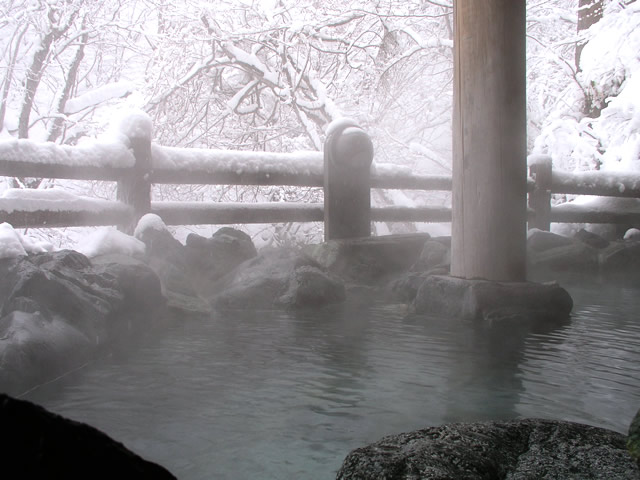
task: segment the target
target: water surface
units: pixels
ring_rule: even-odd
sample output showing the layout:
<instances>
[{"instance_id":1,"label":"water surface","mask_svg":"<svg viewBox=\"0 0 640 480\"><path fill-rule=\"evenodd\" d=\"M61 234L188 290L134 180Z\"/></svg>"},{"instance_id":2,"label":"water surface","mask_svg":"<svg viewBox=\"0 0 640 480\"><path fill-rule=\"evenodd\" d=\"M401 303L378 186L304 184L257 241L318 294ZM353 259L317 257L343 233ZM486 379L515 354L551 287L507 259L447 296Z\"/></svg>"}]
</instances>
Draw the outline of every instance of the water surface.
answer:
<instances>
[{"instance_id":1,"label":"water surface","mask_svg":"<svg viewBox=\"0 0 640 480\"><path fill-rule=\"evenodd\" d=\"M640 288L595 284L568 288L576 303L571 320L562 325L529 327L519 325L475 326L452 319L408 315L405 306L358 302L338 307L295 313L267 311L222 313L209 320L178 321L167 330L150 336L130 352L118 351L59 381L33 391L24 397L66 416L93 424L146 458L161 463L181 479L283 478L332 479L348 451L386 435L456 421L517 418L527 416L572 420L625 432L640 403Z\"/></svg>"}]
</instances>

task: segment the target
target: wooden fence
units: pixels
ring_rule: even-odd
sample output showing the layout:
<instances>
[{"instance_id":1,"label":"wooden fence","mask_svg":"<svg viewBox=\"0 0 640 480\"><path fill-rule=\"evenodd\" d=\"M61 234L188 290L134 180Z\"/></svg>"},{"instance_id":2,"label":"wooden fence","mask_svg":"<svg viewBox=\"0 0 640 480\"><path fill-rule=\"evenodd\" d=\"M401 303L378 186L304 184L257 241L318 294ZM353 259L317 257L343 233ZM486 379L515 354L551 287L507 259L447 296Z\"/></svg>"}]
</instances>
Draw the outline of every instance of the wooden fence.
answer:
<instances>
[{"instance_id":1,"label":"wooden fence","mask_svg":"<svg viewBox=\"0 0 640 480\"><path fill-rule=\"evenodd\" d=\"M269 223L290 222L325 222L326 238L345 238L368 234L371 221L398 222L451 222L451 208L437 206L407 207L370 207L370 188L436 191L451 191L451 176L415 174L410 168L372 163L373 152L368 135L357 126L347 122L329 128L324 152L264 153L162 147L151 142L151 127L149 118L139 118L128 122L123 142L97 144L76 147L41 144L27 140L0 141L0 176L117 181L118 185L117 201L89 201L79 198L48 198L45 191L28 192L24 191L0 198L0 220L16 227L52 227L117 225L129 232L144 213L156 213L168 225ZM552 171L551 162L538 160L530 167L531 177L529 181L529 226L548 230L550 222L640 224L640 213L551 207L551 194L558 193L640 198L640 177L594 172L571 174ZM269 203L151 202L151 184L263 185L283 185L324 188L324 203Z\"/></svg>"}]
</instances>

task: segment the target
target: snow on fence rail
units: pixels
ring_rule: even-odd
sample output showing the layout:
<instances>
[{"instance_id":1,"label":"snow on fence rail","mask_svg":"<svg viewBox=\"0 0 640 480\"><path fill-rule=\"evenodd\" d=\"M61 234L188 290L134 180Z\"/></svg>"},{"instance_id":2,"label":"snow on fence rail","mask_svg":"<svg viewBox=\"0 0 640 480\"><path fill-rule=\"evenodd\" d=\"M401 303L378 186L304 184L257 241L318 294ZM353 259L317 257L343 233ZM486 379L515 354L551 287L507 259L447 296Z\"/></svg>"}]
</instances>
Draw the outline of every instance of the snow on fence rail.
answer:
<instances>
[{"instance_id":1,"label":"snow on fence rail","mask_svg":"<svg viewBox=\"0 0 640 480\"><path fill-rule=\"evenodd\" d=\"M640 208L621 209L619 205L607 205L606 202L598 206L579 205L571 202L551 207L551 195L555 193L581 195L588 195L601 197L640 198L640 175L631 173L592 171L575 173L553 170L551 156L531 156L529 160L529 168L534 187L529 192L529 227L548 231L551 223L601 223L624 224L640 224Z\"/></svg>"},{"instance_id":2,"label":"snow on fence rail","mask_svg":"<svg viewBox=\"0 0 640 480\"><path fill-rule=\"evenodd\" d=\"M168 225L303 222L325 221L325 232L330 231L333 238L342 238L368 232L370 221L403 222L450 222L452 209L444 207L394 207L370 208L370 188L435 190L450 191L453 183L450 176L416 174L410 168L386 164L372 164L373 151L368 136L352 122L342 121L329 127L324 152L275 153L173 148L152 144L150 119L143 115L128 119L121 139L113 142L95 142L80 146L62 146L25 140L0 141L0 175L5 176L118 181L118 201L107 201L78 197L60 190L7 190L0 199L0 219L18 227L49 227L115 225L130 231L139 217L148 212L159 214ZM529 158L531 176L529 180L529 226L548 230L550 222L585 223L640 223L640 213L588 209L578 206L550 207L551 193L560 193L640 198L640 177L636 175L589 172L575 174L553 170L549 157ZM325 204L268 203L151 202L151 186L155 184L280 185L324 187Z\"/></svg>"}]
</instances>

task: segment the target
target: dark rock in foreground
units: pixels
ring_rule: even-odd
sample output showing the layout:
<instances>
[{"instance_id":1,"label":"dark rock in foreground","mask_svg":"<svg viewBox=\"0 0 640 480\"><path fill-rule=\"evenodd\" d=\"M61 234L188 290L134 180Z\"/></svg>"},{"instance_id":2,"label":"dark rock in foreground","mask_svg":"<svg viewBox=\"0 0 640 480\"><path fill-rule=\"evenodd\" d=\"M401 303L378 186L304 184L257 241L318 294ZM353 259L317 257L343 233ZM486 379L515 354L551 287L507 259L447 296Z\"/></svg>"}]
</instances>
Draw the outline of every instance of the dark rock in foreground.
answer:
<instances>
[{"instance_id":1,"label":"dark rock in foreground","mask_svg":"<svg viewBox=\"0 0 640 480\"><path fill-rule=\"evenodd\" d=\"M413 306L416 312L445 316L451 318L474 320L482 320L491 322L514 319L525 320L563 320L568 318L574 303L567 291L555 283L511 282L495 282L479 279L470 280L453 277L432 275L426 278L417 291Z\"/></svg>"},{"instance_id":2,"label":"dark rock in foreground","mask_svg":"<svg viewBox=\"0 0 640 480\"><path fill-rule=\"evenodd\" d=\"M640 410L638 410L630 426L628 434L627 445L629 452L631 456L636 462L640 469Z\"/></svg>"},{"instance_id":3,"label":"dark rock in foreground","mask_svg":"<svg viewBox=\"0 0 640 480\"><path fill-rule=\"evenodd\" d=\"M337 476L337 480L374 479L396 480L433 479L462 479L469 480L508 479L512 480L547 479L579 480L590 479L624 480L640 479L640 470L630 457L625 447L626 436L608 430L570 422L534 419L524 419L515 421L460 424L452 424L386 437L371 445L354 450L346 457Z\"/></svg>"},{"instance_id":4,"label":"dark rock in foreground","mask_svg":"<svg viewBox=\"0 0 640 480\"><path fill-rule=\"evenodd\" d=\"M151 480L176 479L173 475L163 467L143 459L95 428L88 425L64 418L29 402L18 400L0 393L0 463L4 478L85 480L86 479L146 479Z\"/></svg>"}]
</instances>

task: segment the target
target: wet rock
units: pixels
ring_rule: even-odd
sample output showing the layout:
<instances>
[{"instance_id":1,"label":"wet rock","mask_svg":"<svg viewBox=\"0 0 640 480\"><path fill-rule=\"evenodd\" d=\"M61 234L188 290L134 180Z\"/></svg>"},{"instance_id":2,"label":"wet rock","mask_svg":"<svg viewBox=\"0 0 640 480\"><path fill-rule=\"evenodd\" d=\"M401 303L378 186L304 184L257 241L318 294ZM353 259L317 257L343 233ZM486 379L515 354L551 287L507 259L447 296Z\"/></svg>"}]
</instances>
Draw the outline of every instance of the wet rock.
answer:
<instances>
[{"instance_id":1,"label":"wet rock","mask_svg":"<svg viewBox=\"0 0 640 480\"><path fill-rule=\"evenodd\" d=\"M0 391L18 392L82 364L92 355L115 340L145 330L145 326L162 316L164 303L158 278L152 270L144 264L108 262L94 266L83 254L66 250L0 260Z\"/></svg>"},{"instance_id":2,"label":"wet rock","mask_svg":"<svg viewBox=\"0 0 640 480\"><path fill-rule=\"evenodd\" d=\"M630 425L628 434L627 443L627 447L629 452L631 456L635 461L640 469L640 411L639 409L635 416Z\"/></svg>"},{"instance_id":3,"label":"wet rock","mask_svg":"<svg viewBox=\"0 0 640 480\"><path fill-rule=\"evenodd\" d=\"M290 307L294 308L316 306L342 302L345 298L345 289L343 284L331 275L325 272L313 259L299 251L291 249L278 249L261 253L256 257L243 263L216 284L210 295L216 308L239 308L248 309L282 307Z\"/></svg>"},{"instance_id":4,"label":"wet rock","mask_svg":"<svg viewBox=\"0 0 640 480\"><path fill-rule=\"evenodd\" d=\"M527 251L527 266L530 272L597 272L599 268L599 251L591 246L579 242L554 247L539 251L531 250Z\"/></svg>"},{"instance_id":5,"label":"wet rock","mask_svg":"<svg viewBox=\"0 0 640 480\"><path fill-rule=\"evenodd\" d=\"M215 232L209 239L195 234L190 234L186 240L186 251L188 264L198 277L198 282L205 281L209 282L216 281L247 260L256 257L257 251L249 235L241 231L228 227L223 227Z\"/></svg>"},{"instance_id":6,"label":"wet rock","mask_svg":"<svg viewBox=\"0 0 640 480\"><path fill-rule=\"evenodd\" d=\"M431 238L428 233L421 234L403 234L340 240L332 240L316 245L312 245L305 248L305 252L315 259L323 268L347 281L369 285L383 284L395 276L407 271L417 262L424 247L425 242Z\"/></svg>"},{"instance_id":7,"label":"wet rock","mask_svg":"<svg viewBox=\"0 0 640 480\"><path fill-rule=\"evenodd\" d=\"M575 245L576 241L568 237L537 229L532 229L528 231L527 240L527 249L534 252L540 252L559 247L563 247Z\"/></svg>"},{"instance_id":8,"label":"wet rock","mask_svg":"<svg viewBox=\"0 0 640 480\"><path fill-rule=\"evenodd\" d=\"M627 240L613 243L601 252L600 259L602 270L608 273L637 273L640 269L640 240Z\"/></svg>"},{"instance_id":9,"label":"wet rock","mask_svg":"<svg viewBox=\"0 0 640 480\"><path fill-rule=\"evenodd\" d=\"M15 478L56 478L72 480L130 478L154 480L176 479L169 471L158 465L143 459L106 435L94 427L59 416L31 403L0 394L0 424L2 428L0 435L0 452L2 452L2 470Z\"/></svg>"},{"instance_id":10,"label":"wet rock","mask_svg":"<svg viewBox=\"0 0 640 480\"><path fill-rule=\"evenodd\" d=\"M46 312L28 312L16 310L0 318L0 391L17 393L25 390L45 379L52 378L85 362L90 356L96 344L84 334L59 317Z\"/></svg>"},{"instance_id":11,"label":"wet rock","mask_svg":"<svg viewBox=\"0 0 640 480\"><path fill-rule=\"evenodd\" d=\"M451 424L385 437L376 443L354 450L346 457L337 476L337 480L366 479L406 480L413 479L462 479L471 480L507 478L512 480L537 479L557 479L578 480L590 478L623 479L640 479L640 471L625 449L625 436L609 430L570 422L535 419L524 419L515 421Z\"/></svg>"},{"instance_id":12,"label":"wet rock","mask_svg":"<svg viewBox=\"0 0 640 480\"><path fill-rule=\"evenodd\" d=\"M92 258L93 270L97 276L106 277L110 276L114 278L123 294L123 307L127 312L151 314L156 310L165 308L166 299L162 294L160 279L151 268L141 261L125 255L111 254Z\"/></svg>"},{"instance_id":13,"label":"wet rock","mask_svg":"<svg viewBox=\"0 0 640 480\"><path fill-rule=\"evenodd\" d=\"M71 325L92 339L103 340L106 336L106 331L110 316L122 308L124 295L115 278L97 275L91 269L91 263L83 254L69 250L64 250L56 252L43 253L0 261L0 297L2 301L1 316L20 309L19 303L22 298L27 298L38 308L63 318Z\"/></svg>"},{"instance_id":14,"label":"wet rock","mask_svg":"<svg viewBox=\"0 0 640 480\"><path fill-rule=\"evenodd\" d=\"M192 284L190 270L187 260L187 253L185 247L177 240L172 235L168 230L162 230L149 228L138 234L138 238L145 243L146 247L145 261L156 273L159 277L164 291L177 292L185 295L198 296Z\"/></svg>"},{"instance_id":15,"label":"wet rock","mask_svg":"<svg viewBox=\"0 0 640 480\"><path fill-rule=\"evenodd\" d=\"M412 266L411 270L416 271L430 271L436 269L442 271L449 272L451 260L450 249L450 244L447 245L441 241L435 240L427 240L424 244L420 257L416 263Z\"/></svg>"},{"instance_id":16,"label":"wet rock","mask_svg":"<svg viewBox=\"0 0 640 480\"><path fill-rule=\"evenodd\" d=\"M601 236L595 233L593 233L584 229L580 229L579 231L575 233L574 238L591 247L598 249L602 249L607 247L611 243Z\"/></svg>"},{"instance_id":17,"label":"wet rock","mask_svg":"<svg viewBox=\"0 0 640 480\"><path fill-rule=\"evenodd\" d=\"M425 281L431 274L430 272L409 272L391 281L388 286L388 290L391 298L397 301L408 303L413 303L419 289ZM437 273L440 274L445 275L449 272L444 271Z\"/></svg>"},{"instance_id":18,"label":"wet rock","mask_svg":"<svg viewBox=\"0 0 640 480\"><path fill-rule=\"evenodd\" d=\"M574 303L567 291L555 283L511 282L496 282L479 279L465 279L454 277L432 275L425 280L419 288L412 307L416 313L437 315L455 319L482 320L488 322L498 322L508 320L547 321L563 321L568 318Z\"/></svg>"}]
</instances>

